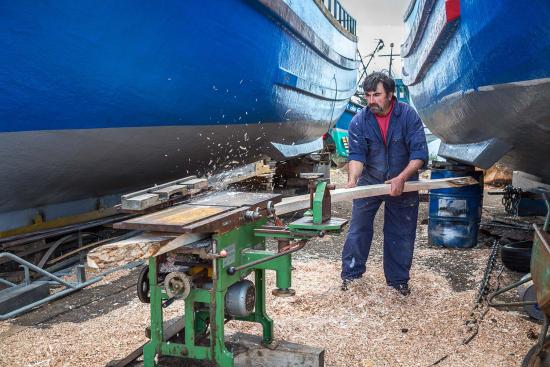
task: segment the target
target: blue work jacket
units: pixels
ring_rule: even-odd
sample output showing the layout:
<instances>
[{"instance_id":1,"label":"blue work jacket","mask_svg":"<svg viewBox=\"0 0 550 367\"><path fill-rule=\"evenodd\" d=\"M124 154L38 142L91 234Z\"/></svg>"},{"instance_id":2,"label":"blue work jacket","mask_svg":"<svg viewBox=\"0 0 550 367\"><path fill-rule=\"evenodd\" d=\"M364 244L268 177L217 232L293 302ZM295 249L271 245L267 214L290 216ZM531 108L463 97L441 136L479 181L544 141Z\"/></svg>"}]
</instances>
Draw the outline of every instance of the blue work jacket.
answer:
<instances>
[{"instance_id":1,"label":"blue work jacket","mask_svg":"<svg viewBox=\"0 0 550 367\"><path fill-rule=\"evenodd\" d=\"M428 161L428 150L422 122L416 111L408 104L396 100L390 119L387 134L386 145L383 140L380 128L373 113L366 107L354 116L349 126L349 153L348 160L361 161L365 165L359 181L361 185L370 184L378 184L395 177L401 173L411 160L418 159L423 160L425 167ZM419 174L415 174L408 180L417 180Z\"/></svg>"}]
</instances>

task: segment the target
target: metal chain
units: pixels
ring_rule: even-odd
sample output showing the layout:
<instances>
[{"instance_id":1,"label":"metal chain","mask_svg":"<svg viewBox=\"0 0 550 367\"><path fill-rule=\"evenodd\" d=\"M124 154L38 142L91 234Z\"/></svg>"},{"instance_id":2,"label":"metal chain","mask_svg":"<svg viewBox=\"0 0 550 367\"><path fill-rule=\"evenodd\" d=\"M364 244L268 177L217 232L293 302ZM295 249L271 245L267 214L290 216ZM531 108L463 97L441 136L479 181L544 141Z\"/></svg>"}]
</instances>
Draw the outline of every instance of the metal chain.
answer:
<instances>
[{"instance_id":1,"label":"metal chain","mask_svg":"<svg viewBox=\"0 0 550 367\"><path fill-rule=\"evenodd\" d=\"M494 239L491 253L488 258L484 274L482 279L480 285L473 309L470 314L470 318L465 323L471 333L463 342L464 345L469 343L477 334L479 330L479 325L485 316L489 309L486 299L490 289L489 285L496 263L497 255L499 252L501 245L500 241ZM498 287L500 273L503 273L501 268L497 278L497 283L496 287Z\"/></svg>"},{"instance_id":2,"label":"metal chain","mask_svg":"<svg viewBox=\"0 0 550 367\"><path fill-rule=\"evenodd\" d=\"M497 255L499 252L501 244L496 238L493 242L491 253L488 258L484 274L482 278L474 306L471 311L467 320L465 320L465 326L468 328L469 336L464 339L461 345L465 345L471 342L478 333L480 324L489 310L488 302L486 302L486 297L489 293L490 288L489 285L497 260ZM453 350L436 361L429 366L435 366L447 359L452 354L456 353L460 346L455 346ZM500 277L504 266L501 266L496 277L496 283L495 287L498 289L500 285Z\"/></svg>"},{"instance_id":3,"label":"metal chain","mask_svg":"<svg viewBox=\"0 0 550 367\"><path fill-rule=\"evenodd\" d=\"M497 255L500 249L501 245L499 240L495 239L493 242L491 253L489 256L485 270L478 292L475 303L477 304L481 303L482 299L489 293L487 287L492 273L496 263Z\"/></svg>"},{"instance_id":4,"label":"metal chain","mask_svg":"<svg viewBox=\"0 0 550 367\"><path fill-rule=\"evenodd\" d=\"M521 195L524 191L520 188L517 188L511 185L504 186L504 194L502 198L502 203L504 207L506 212L510 215L517 216L518 213L519 203L521 199Z\"/></svg>"}]
</instances>

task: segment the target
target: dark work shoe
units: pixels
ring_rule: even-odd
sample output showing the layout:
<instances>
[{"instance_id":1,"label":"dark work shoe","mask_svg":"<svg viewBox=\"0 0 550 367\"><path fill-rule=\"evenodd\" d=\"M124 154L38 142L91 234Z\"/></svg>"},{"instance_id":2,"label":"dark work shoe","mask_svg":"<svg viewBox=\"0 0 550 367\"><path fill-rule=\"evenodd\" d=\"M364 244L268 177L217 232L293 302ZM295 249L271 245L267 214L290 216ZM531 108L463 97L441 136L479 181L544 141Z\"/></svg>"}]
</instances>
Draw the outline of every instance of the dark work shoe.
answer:
<instances>
[{"instance_id":1,"label":"dark work shoe","mask_svg":"<svg viewBox=\"0 0 550 367\"><path fill-rule=\"evenodd\" d=\"M347 291L350 283L351 283L356 280L354 279L343 279L341 289L343 291Z\"/></svg>"},{"instance_id":2,"label":"dark work shoe","mask_svg":"<svg viewBox=\"0 0 550 367\"><path fill-rule=\"evenodd\" d=\"M408 284L404 283L406 284L401 284L391 287L398 291L401 295L406 296L408 296L411 292L409 286L408 288Z\"/></svg>"}]
</instances>

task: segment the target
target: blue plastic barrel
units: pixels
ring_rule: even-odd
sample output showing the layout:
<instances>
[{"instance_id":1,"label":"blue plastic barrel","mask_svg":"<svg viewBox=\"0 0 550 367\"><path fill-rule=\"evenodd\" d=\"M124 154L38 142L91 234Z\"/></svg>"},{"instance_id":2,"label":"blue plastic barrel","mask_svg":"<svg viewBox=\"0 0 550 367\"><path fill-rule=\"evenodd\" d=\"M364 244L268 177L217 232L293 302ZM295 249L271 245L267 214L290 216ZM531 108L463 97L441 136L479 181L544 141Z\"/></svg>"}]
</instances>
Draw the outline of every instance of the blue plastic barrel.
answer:
<instances>
[{"instance_id":1,"label":"blue plastic barrel","mask_svg":"<svg viewBox=\"0 0 550 367\"><path fill-rule=\"evenodd\" d=\"M455 188L431 190L429 194L429 211L428 240L431 245L456 248L467 248L475 246L477 243L479 224L481 218L483 194L483 171L475 171L474 167L463 165L437 163L431 170L431 179L472 176L481 184Z\"/></svg>"}]
</instances>

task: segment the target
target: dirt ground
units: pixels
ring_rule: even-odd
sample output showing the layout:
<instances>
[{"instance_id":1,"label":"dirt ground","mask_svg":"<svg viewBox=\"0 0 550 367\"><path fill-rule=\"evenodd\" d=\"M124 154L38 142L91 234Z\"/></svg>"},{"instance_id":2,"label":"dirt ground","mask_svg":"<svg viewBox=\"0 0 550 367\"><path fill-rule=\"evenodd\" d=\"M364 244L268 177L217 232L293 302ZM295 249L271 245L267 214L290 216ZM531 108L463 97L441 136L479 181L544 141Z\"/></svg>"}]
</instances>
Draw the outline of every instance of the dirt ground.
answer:
<instances>
[{"instance_id":1,"label":"dirt ground","mask_svg":"<svg viewBox=\"0 0 550 367\"><path fill-rule=\"evenodd\" d=\"M268 313L275 320L275 338L325 348L325 366L519 366L525 354L535 343L540 327L521 310L507 311L490 309L478 325L477 333L469 343L463 344L477 329L468 328L467 321L480 314L471 311L491 248L487 244L491 238L482 236L477 247L472 249L443 249L429 246L427 232L427 203L421 203L416 246L410 284L413 293L406 298L386 286L382 269L382 242L383 208L377 215L375 236L365 275L346 292L340 290L340 254L347 232L310 241L305 248L294 257L293 287L297 296L289 298L276 298L268 293ZM119 271L77 294L65 298L13 320L0 322L0 366L105 366L108 362L122 358L146 341L144 330L149 321L148 306L139 302L134 291L138 269ZM484 219L505 216L498 197L485 197ZM232 321L227 324L228 333L239 331L260 334L260 328L253 324ZM333 209L333 216L349 219L352 203L337 203ZM166 310L165 319L182 314L183 303L179 300ZM499 281L501 285L517 279L519 275L503 270ZM343 172L333 170L333 181L341 185L346 178ZM271 271L267 282L270 289L274 287L274 277Z\"/></svg>"}]
</instances>

